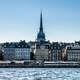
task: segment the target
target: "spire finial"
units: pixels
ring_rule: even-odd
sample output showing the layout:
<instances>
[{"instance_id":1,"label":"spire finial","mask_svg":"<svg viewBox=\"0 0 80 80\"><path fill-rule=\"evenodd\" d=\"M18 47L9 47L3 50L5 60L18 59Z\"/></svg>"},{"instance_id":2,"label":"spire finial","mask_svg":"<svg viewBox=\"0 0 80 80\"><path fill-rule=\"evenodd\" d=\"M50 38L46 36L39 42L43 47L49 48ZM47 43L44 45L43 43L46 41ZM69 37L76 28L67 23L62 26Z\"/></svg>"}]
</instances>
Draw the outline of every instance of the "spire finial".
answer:
<instances>
[{"instance_id":1,"label":"spire finial","mask_svg":"<svg viewBox=\"0 0 80 80\"><path fill-rule=\"evenodd\" d=\"M43 31L43 27L42 16L42 11L41 9L40 20L40 31Z\"/></svg>"}]
</instances>

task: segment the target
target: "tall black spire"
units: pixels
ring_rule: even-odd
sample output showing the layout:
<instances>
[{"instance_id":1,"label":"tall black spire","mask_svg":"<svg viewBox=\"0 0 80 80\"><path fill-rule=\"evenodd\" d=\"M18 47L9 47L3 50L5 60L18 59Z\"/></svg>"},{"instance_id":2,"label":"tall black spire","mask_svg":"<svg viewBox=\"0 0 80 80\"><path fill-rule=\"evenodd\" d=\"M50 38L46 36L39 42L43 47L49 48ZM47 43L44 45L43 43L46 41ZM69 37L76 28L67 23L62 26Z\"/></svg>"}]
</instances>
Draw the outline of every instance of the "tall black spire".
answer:
<instances>
[{"instance_id":1,"label":"tall black spire","mask_svg":"<svg viewBox=\"0 0 80 80\"><path fill-rule=\"evenodd\" d=\"M43 31L43 25L42 16L42 12L41 10L40 19L40 25L39 32L37 36L37 41L41 42L39 41L45 41L45 35Z\"/></svg>"},{"instance_id":2,"label":"tall black spire","mask_svg":"<svg viewBox=\"0 0 80 80\"><path fill-rule=\"evenodd\" d=\"M43 31L43 27L42 16L42 12L41 10L40 19L40 31Z\"/></svg>"}]
</instances>

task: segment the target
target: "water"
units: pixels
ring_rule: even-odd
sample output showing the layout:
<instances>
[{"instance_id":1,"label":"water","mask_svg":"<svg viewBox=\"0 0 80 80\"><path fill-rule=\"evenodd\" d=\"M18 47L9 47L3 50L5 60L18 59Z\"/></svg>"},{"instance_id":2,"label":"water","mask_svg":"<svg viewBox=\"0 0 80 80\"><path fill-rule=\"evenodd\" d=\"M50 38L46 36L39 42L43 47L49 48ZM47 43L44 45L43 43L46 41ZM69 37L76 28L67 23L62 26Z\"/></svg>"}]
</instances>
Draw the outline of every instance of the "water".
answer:
<instances>
[{"instance_id":1,"label":"water","mask_svg":"<svg viewBox=\"0 0 80 80\"><path fill-rule=\"evenodd\" d=\"M80 68L0 68L0 80L80 80Z\"/></svg>"}]
</instances>

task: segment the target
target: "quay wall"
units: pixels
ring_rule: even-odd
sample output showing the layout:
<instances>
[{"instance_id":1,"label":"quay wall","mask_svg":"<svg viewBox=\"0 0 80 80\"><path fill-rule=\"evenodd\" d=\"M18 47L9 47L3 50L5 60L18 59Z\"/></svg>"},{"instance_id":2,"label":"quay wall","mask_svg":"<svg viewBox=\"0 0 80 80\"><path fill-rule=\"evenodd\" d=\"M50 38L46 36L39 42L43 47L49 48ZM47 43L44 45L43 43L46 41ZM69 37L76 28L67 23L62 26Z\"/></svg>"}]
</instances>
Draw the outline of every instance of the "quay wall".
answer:
<instances>
[{"instance_id":1,"label":"quay wall","mask_svg":"<svg viewBox=\"0 0 80 80\"><path fill-rule=\"evenodd\" d=\"M44 65L46 64L42 65L33 65L21 64L7 64L3 63L5 64L0 64L0 68L80 68L80 65L79 64L75 65L68 65L64 64L63 66L63 64L51 65Z\"/></svg>"}]
</instances>

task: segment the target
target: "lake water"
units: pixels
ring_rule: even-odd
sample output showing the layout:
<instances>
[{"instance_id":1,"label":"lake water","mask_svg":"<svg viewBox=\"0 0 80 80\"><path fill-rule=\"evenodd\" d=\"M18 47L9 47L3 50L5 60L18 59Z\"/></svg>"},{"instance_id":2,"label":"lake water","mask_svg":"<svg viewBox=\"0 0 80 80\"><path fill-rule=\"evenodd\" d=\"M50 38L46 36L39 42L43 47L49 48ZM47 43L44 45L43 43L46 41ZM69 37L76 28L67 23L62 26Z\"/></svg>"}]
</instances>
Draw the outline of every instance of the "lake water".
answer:
<instances>
[{"instance_id":1,"label":"lake water","mask_svg":"<svg viewBox=\"0 0 80 80\"><path fill-rule=\"evenodd\" d=\"M0 80L80 80L80 68L0 68Z\"/></svg>"}]
</instances>

